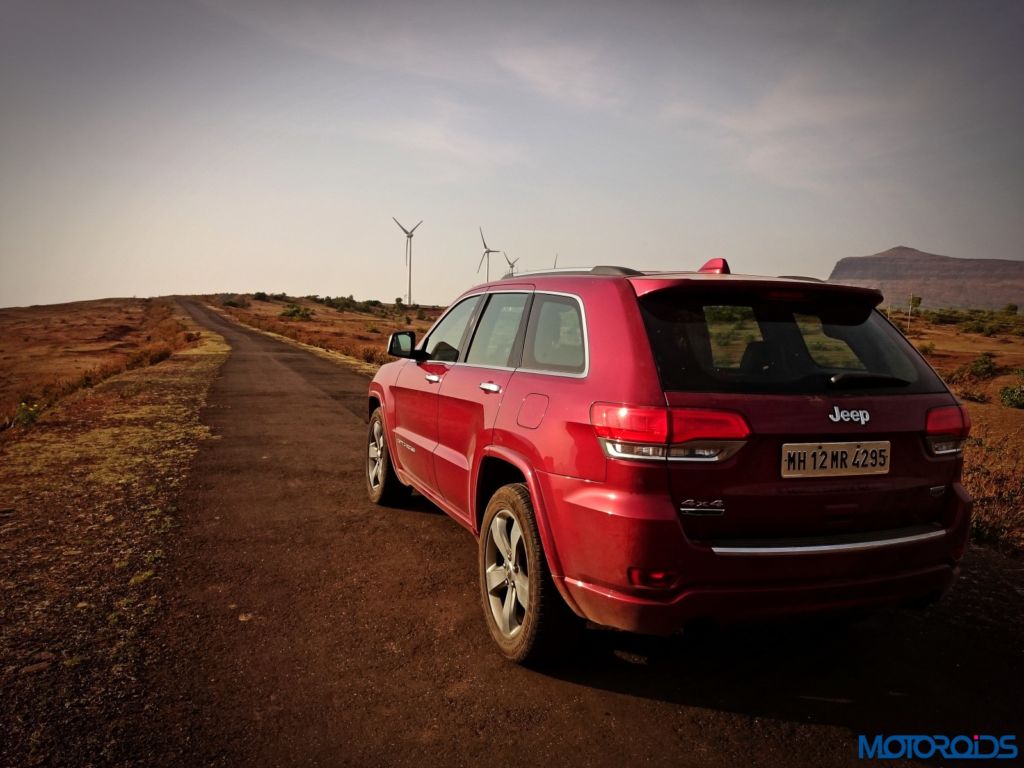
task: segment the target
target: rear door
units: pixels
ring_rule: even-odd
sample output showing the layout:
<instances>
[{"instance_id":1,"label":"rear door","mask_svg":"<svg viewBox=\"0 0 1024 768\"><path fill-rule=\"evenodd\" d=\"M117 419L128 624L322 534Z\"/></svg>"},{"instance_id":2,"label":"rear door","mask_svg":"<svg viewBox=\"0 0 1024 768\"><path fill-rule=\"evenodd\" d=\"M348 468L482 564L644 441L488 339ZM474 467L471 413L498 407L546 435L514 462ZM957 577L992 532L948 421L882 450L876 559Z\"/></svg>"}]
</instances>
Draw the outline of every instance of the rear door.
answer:
<instances>
[{"instance_id":1,"label":"rear door","mask_svg":"<svg viewBox=\"0 0 1024 768\"><path fill-rule=\"evenodd\" d=\"M439 321L424 340L422 347L430 356L427 361L409 361L398 375L392 393L395 403L394 432L396 462L422 487L433 492L436 487L433 469L433 454L438 438L438 395L443 381L461 355L471 322L482 297L478 295L467 298L453 306Z\"/></svg>"},{"instance_id":2,"label":"rear door","mask_svg":"<svg viewBox=\"0 0 1024 768\"><path fill-rule=\"evenodd\" d=\"M434 452L434 470L437 490L467 521L471 513L472 468L479 459L482 449L491 442L491 433L508 382L519 363L523 331L531 294L527 292L497 292L488 296L463 362L452 367L445 375L439 390L438 440Z\"/></svg>"},{"instance_id":3,"label":"rear door","mask_svg":"<svg viewBox=\"0 0 1024 768\"><path fill-rule=\"evenodd\" d=\"M894 529L936 521L942 516L943 498L957 474L957 459L930 457L923 438L927 410L955 402L942 383L895 328L868 304L831 290L755 291L703 286L699 289L671 289L642 297L641 304L669 406L677 408L712 408L740 413L752 432L740 450L722 462L704 458L669 461L670 487L686 533L694 539L802 537Z\"/></svg>"}]
</instances>

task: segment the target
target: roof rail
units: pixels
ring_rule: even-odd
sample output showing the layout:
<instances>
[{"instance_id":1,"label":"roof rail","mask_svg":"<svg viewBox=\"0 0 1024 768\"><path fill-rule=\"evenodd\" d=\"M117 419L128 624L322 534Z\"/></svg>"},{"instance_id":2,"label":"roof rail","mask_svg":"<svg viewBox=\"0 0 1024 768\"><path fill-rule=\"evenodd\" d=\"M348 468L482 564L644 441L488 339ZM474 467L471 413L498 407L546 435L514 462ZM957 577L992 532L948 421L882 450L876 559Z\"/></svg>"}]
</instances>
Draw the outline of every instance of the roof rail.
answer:
<instances>
[{"instance_id":1,"label":"roof rail","mask_svg":"<svg viewBox=\"0 0 1024 768\"><path fill-rule=\"evenodd\" d=\"M595 266L590 271L592 274L601 275L639 276L645 273L631 268L618 266Z\"/></svg>"},{"instance_id":2,"label":"roof rail","mask_svg":"<svg viewBox=\"0 0 1024 768\"><path fill-rule=\"evenodd\" d=\"M589 275L612 276L640 276L648 273L626 267L601 265L589 269L576 267L561 268L545 270L521 272L514 275L506 274L501 279L511 279L526 276L570 276Z\"/></svg>"}]
</instances>

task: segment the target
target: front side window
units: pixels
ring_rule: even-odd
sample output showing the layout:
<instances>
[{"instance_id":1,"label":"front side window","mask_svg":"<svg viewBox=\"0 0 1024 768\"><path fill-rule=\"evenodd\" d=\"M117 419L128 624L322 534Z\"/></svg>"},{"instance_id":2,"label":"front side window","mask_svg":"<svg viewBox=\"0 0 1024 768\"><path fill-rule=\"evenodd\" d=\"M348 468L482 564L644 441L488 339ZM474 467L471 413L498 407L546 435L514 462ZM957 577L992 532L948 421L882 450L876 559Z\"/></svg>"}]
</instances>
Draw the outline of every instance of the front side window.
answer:
<instances>
[{"instance_id":1,"label":"front side window","mask_svg":"<svg viewBox=\"0 0 1024 768\"><path fill-rule=\"evenodd\" d=\"M467 298L449 310L431 331L426 340L424 348L430 359L445 362L457 362L461 352L464 338L469 322L480 299L480 295Z\"/></svg>"},{"instance_id":2,"label":"front side window","mask_svg":"<svg viewBox=\"0 0 1024 768\"><path fill-rule=\"evenodd\" d=\"M586 365L586 353L582 312L578 301L571 297L536 293L532 307L524 347L522 367L526 369L567 374L584 373Z\"/></svg>"},{"instance_id":3,"label":"front side window","mask_svg":"<svg viewBox=\"0 0 1024 768\"><path fill-rule=\"evenodd\" d=\"M509 367L513 365L512 357L528 297L527 293L498 293L491 296L478 324L466 359L466 363L495 367Z\"/></svg>"}]
</instances>

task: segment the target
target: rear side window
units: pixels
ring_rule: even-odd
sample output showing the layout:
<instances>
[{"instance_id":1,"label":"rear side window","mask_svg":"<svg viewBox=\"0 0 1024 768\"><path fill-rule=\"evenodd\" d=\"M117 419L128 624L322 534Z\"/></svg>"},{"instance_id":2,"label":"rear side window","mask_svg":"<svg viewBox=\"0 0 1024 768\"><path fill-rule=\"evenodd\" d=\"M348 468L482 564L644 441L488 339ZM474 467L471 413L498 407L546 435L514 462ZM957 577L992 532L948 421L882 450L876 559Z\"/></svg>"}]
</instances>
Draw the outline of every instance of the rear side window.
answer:
<instances>
[{"instance_id":1,"label":"rear side window","mask_svg":"<svg viewBox=\"0 0 1024 768\"><path fill-rule=\"evenodd\" d=\"M526 369L567 374L580 374L586 370L586 354L583 319L579 303L575 298L550 294L536 293L532 307L524 347L522 367Z\"/></svg>"},{"instance_id":2,"label":"rear side window","mask_svg":"<svg viewBox=\"0 0 1024 768\"><path fill-rule=\"evenodd\" d=\"M662 384L665 390L780 394L795 393L820 394L864 390L892 393L945 392L945 386L900 333L870 306L829 293L806 292L799 300L772 300L756 295L743 295L731 289L705 289L700 294L682 287L647 294L639 301Z\"/></svg>"},{"instance_id":3,"label":"rear side window","mask_svg":"<svg viewBox=\"0 0 1024 768\"><path fill-rule=\"evenodd\" d=\"M426 340L424 348L432 360L436 360L444 362L457 362L461 352L464 338L470 320L477 305L480 300L480 296L474 296L466 299L456 305L445 314L432 330Z\"/></svg>"},{"instance_id":4,"label":"rear side window","mask_svg":"<svg viewBox=\"0 0 1024 768\"><path fill-rule=\"evenodd\" d=\"M498 293L491 296L478 324L466 359L466 363L496 367L509 367L521 325L528 294L524 293Z\"/></svg>"}]
</instances>

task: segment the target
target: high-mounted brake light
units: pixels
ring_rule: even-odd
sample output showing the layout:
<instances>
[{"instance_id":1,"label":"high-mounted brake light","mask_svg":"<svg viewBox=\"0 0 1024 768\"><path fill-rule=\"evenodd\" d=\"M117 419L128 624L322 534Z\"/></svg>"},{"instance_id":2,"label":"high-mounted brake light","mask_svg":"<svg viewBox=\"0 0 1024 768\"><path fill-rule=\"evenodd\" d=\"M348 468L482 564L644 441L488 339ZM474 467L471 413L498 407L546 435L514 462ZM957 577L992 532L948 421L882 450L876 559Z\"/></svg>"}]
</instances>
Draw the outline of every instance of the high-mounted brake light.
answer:
<instances>
[{"instance_id":1,"label":"high-mounted brake light","mask_svg":"<svg viewBox=\"0 0 1024 768\"><path fill-rule=\"evenodd\" d=\"M715 258L707 261L699 270L700 273L727 274L732 274L728 262L723 258Z\"/></svg>"},{"instance_id":2,"label":"high-mounted brake light","mask_svg":"<svg viewBox=\"0 0 1024 768\"><path fill-rule=\"evenodd\" d=\"M964 443L971 429L971 418L965 407L958 405L956 406L943 406L931 409L927 412L925 430L926 439L930 452L935 456L961 454Z\"/></svg>"},{"instance_id":3,"label":"high-mounted brake light","mask_svg":"<svg viewBox=\"0 0 1024 768\"><path fill-rule=\"evenodd\" d=\"M617 458L651 460L668 458L674 460L697 461L721 461L735 454L742 446L751 432L745 420L739 413L707 409L677 408L673 409L645 406L634 406L598 402L591 406L591 421L608 457Z\"/></svg>"}]
</instances>

